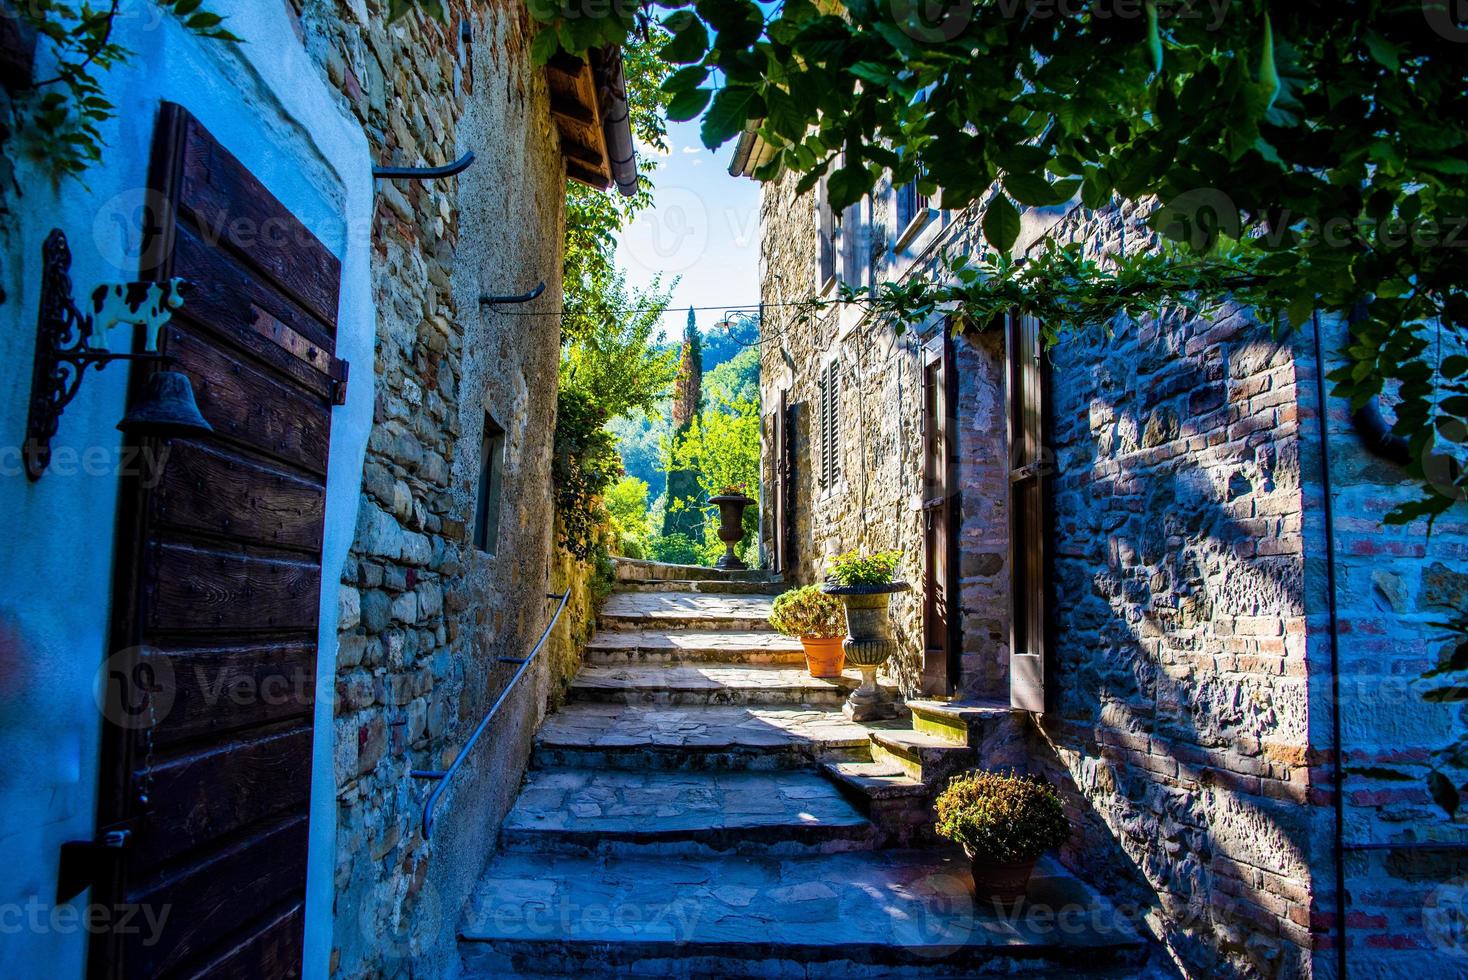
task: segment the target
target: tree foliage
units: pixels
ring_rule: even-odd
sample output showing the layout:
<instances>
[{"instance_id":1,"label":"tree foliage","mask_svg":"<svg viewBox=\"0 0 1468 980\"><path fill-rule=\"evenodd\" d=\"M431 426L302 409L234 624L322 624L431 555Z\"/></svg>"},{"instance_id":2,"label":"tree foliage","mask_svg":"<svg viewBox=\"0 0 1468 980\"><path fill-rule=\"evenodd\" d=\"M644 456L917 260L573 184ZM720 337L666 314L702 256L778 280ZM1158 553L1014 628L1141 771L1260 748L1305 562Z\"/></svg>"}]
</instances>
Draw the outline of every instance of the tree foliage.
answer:
<instances>
[{"instance_id":1,"label":"tree foliage","mask_svg":"<svg viewBox=\"0 0 1468 980\"><path fill-rule=\"evenodd\" d=\"M0 123L0 163L8 183L17 191L7 158L13 141L24 156L57 181L66 177L76 178L101 161L105 142L100 127L115 116L115 105L106 98L98 75L129 59L133 53L112 37L120 10L120 0L113 0L99 8L84 0L20 0L0 16L11 16L48 43L54 67L5 102L9 120ZM224 26L224 17L205 8L202 0L152 0L159 8L178 17L186 29L208 39L235 42L240 40Z\"/></svg>"},{"instance_id":2,"label":"tree foliage","mask_svg":"<svg viewBox=\"0 0 1468 980\"><path fill-rule=\"evenodd\" d=\"M1457 250L1468 243L1468 98L1462 69L1463 29L1453 21L1448 0L1327 5L1235 0L1215 7L1170 0L1074 11L1018 0L933 5L854 0L839 6L789 0L767 14L754 0L657 0L669 38L660 53L676 70L665 82L672 118L702 117L702 140L715 148L752 126L777 151L758 177L794 171L807 191L823 176L834 208L859 200L886 173L896 185L915 180L950 208L983 201L985 236L1002 256L1016 244L1022 211L1079 200L1091 209L1119 200L1156 203L1152 227L1180 247L1167 264L1199 267L1135 282L1136 294L1166 295L1181 279L1218 295L1234 289L1234 277L1256 278L1282 321L1298 327L1318 311L1351 324L1334 390L1359 406L1387 390L1396 397L1396 428L1413 446L1411 471L1427 492L1392 513L1394 522L1436 516L1468 495L1468 476L1457 460L1468 437L1468 295ZM559 44L574 51L581 38L610 39L637 29L638 7L588 3L535 12L556 27ZM1095 309L1106 310L1110 269L1081 267L1072 293L1089 290ZM978 278L968 296L985 292Z\"/></svg>"},{"instance_id":3,"label":"tree foliage","mask_svg":"<svg viewBox=\"0 0 1468 980\"><path fill-rule=\"evenodd\" d=\"M667 443L665 462L670 470L685 470L695 474L701 503L679 500L670 500L669 509L693 505L701 508L704 563L710 563L725 552L724 544L717 537L719 507L706 502L729 486L743 485L747 494L757 497L760 471L760 429L758 400L737 395L731 398L723 391L712 393L704 410ZM757 508L747 508L744 515L745 535L741 557L752 565L758 554L757 534L758 520Z\"/></svg>"}]
</instances>

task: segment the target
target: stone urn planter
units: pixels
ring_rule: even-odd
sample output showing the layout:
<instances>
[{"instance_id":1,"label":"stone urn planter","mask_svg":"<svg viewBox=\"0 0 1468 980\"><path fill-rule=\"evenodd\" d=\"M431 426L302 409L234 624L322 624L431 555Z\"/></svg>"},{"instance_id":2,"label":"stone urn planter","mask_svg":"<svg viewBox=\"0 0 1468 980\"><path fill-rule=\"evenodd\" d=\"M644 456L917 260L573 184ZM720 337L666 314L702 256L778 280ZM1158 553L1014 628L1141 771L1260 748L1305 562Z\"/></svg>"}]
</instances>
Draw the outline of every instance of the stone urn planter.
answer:
<instances>
[{"instance_id":1,"label":"stone urn planter","mask_svg":"<svg viewBox=\"0 0 1468 980\"><path fill-rule=\"evenodd\" d=\"M737 557L735 549L745 536L742 521L745 508L758 502L742 493L736 494L723 494L709 498L710 502L720 508L720 525L718 529L718 538L726 544L726 553L717 560L714 567L725 570L745 570L748 566Z\"/></svg>"},{"instance_id":2,"label":"stone urn planter","mask_svg":"<svg viewBox=\"0 0 1468 980\"><path fill-rule=\"evenodd\" d=\"M877 671L895 652L888 615L891 595L911 589L907 582L888 582L881 584L863 584L843 585L829 582L821 587L825 593L842 598L848 635L842 642L846 662L862 671L862 684L848 697L842 713L853 722L895 717L897 713L896 705L880 691L877 681Z\"/></svg>"}]
</instances>

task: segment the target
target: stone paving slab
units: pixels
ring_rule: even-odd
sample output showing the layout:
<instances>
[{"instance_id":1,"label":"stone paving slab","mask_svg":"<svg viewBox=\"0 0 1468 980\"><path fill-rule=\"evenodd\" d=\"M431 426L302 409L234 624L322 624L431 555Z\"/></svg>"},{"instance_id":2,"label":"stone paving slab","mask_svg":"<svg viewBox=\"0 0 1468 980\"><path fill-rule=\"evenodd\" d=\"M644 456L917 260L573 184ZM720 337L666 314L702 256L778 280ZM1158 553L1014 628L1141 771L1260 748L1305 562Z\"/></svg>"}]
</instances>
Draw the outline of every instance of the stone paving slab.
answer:
<instances>
[{"instance_id":1,"label":"stone paving slab","mask_svg":"<svg viewBox=\"0 0 1468 980\"><path fill-rule=\"evenodd\" d=\"M694 705L698 704L757 705L809 705L831 710L839 708L850 691L860 684L859 671L850 670L841 678L814 678L804 666L766 665L680 664L664 666L585 666L569 687L571 700L632 704Z\"/></svg>"},{"instance_id":2,"label":"stone paving slab","mask_svg":"<svg viewBox=\"0 0 1468 980\"><path fill-rule=\"evenodd\" d=\"M798 639L785 637L772 632L724 630L712 631L678 630L600 630L583 647L583 660L589 664L621 664L699 662L746 663L804 663L803 649Z\"/></svg>"},{"instance_id":3,"label":"stone paving slab","mask_svg":"<svg viewBox=\"0 0 1468 980\"><path fill-rule=\"evenodd\" d=\"M643 975L701 976L699 964L727 976L968 976L999 972L1042 972L1075 967L1100 970L1143 959L1146 949L1127 917L1052 860L1041 861L1024 902L1001 905L974 902L967 859L952 850L890 851L786 857L725 856L689 857L680 860L503 853L492 861L471 899L461 930L461 947L468 976L499 974L590 975L651 971Z\"/></svg>"},{"instance_id":4,"label":"stone paving slab","mask_svg":"<svg viewBox=\"0 0 1468 980\"><path fill-rule=\"evenodd\" d=\"M642 580L622 580L617 583L618 590L633 592L695 592L734 595L764 595L772 598L789 588L781 583L767 582L673 580L646 579Z\"/></svg>"},{"instance_id":5,"label":"stone paving slab","mask_svg":"<svg viewBox=\"0 0 1468 980\"><path fill-rule=\"evenodd\" d=\"M848 802L833 784L814 771L685 773L590 770L549 770L529 772L523 789L501 828L501 843L506 849L585 854L638 851L665 854L710 853L827 853L873 847L874 837L871 823Z\"/></svg>"},{"instance_id":6,"label":"stone paving slab","mask_svg":"<svg viewBox=\"0 0 1468 980\"><path fill-rule=\"evenodd\" d=\"M599 614L599 622L606 628L714 629L724 628L754 631L768 629L767 619L771 609L772 597L762 595L737 595L693 592L616 592L607 599Z\"/></svg>"},{"instance_id":7,"label":"stone paving slab","mask_svg":"<svg viewBox=\"0 0 1468 980\"><path fill-rule=\"evenodd\" d=\"M535 742L537 767L606 765L619 768L640 767L660 769L791 768L830 758L866 757L870 750L869 729L836 712L804 707L622 705L572 702L545 720Z\"/></svg>"}]
</instances>

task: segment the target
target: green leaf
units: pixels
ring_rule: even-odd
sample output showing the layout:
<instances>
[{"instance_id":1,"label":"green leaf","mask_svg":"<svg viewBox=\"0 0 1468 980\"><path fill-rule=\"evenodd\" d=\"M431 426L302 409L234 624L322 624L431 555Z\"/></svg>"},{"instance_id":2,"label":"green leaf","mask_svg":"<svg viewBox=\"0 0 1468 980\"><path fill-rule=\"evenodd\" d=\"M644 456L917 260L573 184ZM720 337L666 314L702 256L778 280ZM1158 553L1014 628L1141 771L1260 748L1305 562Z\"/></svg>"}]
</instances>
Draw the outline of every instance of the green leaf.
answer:
<instances>
[{"instance_id":1,"label":"green leaf","mask_svg":"<svg viewBox=\"0 0 1468 980\"><path fill-rule=\"evenodd\" d=\"M1377 31L1369 30L1364 34L1364 40L1373 59L1383 66L1394 72L1400 70L1400 60L1398 48L1390 42Z\"/></svg>"},{"instance_id":2,"label":"green leaf","mask_svg":"<svg viewBox=\"0 0 1468 980\"><path fill-rule=\"evenodd\" d=\"M730 85L722 89L713 97L713 101L704 117L701 129L701 138L707 148L716 148L742 131L756 108L762 108L755 91L751 88Z\"/></svg>"},{"instance_id":3,"label":"green leaf","mask_svg":"<svg viewBox=\"0 0 1468 980\"><path fill-rule=\"evenodd\" d=\"M700 65L690 65L672 72L663 82L661 86L662 91L666 93L676 93L693 89L703 84L710 74L709 69Z\"/></svg>"},{"instance_id":4,"label":"green leaf","mask_svg":"<svg viewBox=\"0 0 1468 980\"><path fill-rule=\"evenodd\" d=\"M1435 770L1427 776L1427 785L1432 798L1445 812L1449 818L1453 818L1456 814L1460 804L1460 794L1449 778L1441 772Z\"/></svg>"},{"instance_id":5,"label":"green leaf","mask_svg":"<svg viewBox=\"0 0 1468 980\"><path fill-rule=\"evenodd\" d=\"M703 59L708 50L708 33L702 22L693 17L688 11L679 11L667 19L670 23L683 14L688 14L689 18L682 29L677 30L659 52L659 56L665 61L674 64L698 62Z\"/></svg>"},{"instance_id":6,"label":"green leaf","mask_svg":"<svg viewBox=\"0 0 1468 980\"><path fill-rule=\"evenodd\" d=\"M698 88L687 91L679 92L667 103L666 112L667 118L671 121L684 121L693 119L701 113L708 104L713 94L712 89Z\"/></svg>"},{"instance_id":7,"label":"green leaf","mask_svg":"<svg viewBox=\"0 0 1468 980\"><path fill-rule=\"evenodd\" d=\"M542 29L536 36L531 47L531 54L533 62L537 65L544 65L553 57L560 48L558 35L555 29Z\"/></svg>"},{"instance_id":8,"label":"green leaf","mask_svg":"<svg viewBox=\"0 0 1468 980\"><path fill-rule=\"evenodd\" d=\"M1009 199L1002 195L996 195L990 202L981 222L982 229L987 242L1002 254L1007 254L1012 248L1019 236L1021 225L1019 213Z\"/></svg>"},{"instance_id":9,"label":"green leaf","mask_svg":"<svg viewBox=\"0 0 1468 980\"><path fill-rule=\"evenodd\" d=\"M1043 207L1059 203L1066 198L1060 197L1055 187L1042 176L1034 173L1009 173L1003 179L1004 188L1015 201L1028 206Z\"/></svg>"}]
</instances>

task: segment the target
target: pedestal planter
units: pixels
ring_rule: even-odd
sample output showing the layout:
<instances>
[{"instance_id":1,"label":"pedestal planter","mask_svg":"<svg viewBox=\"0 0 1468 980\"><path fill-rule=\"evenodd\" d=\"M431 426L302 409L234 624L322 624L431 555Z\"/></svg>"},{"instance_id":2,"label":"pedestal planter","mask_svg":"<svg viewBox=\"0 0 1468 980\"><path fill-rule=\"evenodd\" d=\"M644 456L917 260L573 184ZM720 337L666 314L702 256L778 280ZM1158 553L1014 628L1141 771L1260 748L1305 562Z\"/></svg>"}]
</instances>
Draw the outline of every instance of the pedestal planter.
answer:
<instances>
[{"instance_id":1,"label":"pedestal planter","mask_svg":"<svg viewBox=\"0 0 1468 980\"><path fill-rule=\"evenodd\" d=\"M975 889L974 896L976 902L981 908L993 902L1012 903L1026 896L1029 879L1038 859L1014 863L997 863L987 857L977 856L968 848L964 848L970 860Z\"/></svg>"},{"instance_id":2,"label":"pedestal planter","mask_svg":"<svg viewBox=\"0 0 1468 980\"><path fill-rule=\"evenodd\" d=\"M845 656L842 637L800 637L804 651L810 676L820 678L834 678L842 676Z\"/></svg>"},{"instance_id":3,"label":"pedestal planter","mask_svg":"<svg viewBox=\"0 0 1468 980\"><path fill-rule=\"evenodd\" d=\"M720 557L715 564L716 568L727 570L745 570L748 566L737 557L735 550L744 535L742 520L744 510L750 505L758 503L754 499L742 494L722 495L709 498L710 502L720 507L720 524L717 535L726 545L726 554Z\"/></svg>"},{"instance_id":4,"label":"pedestal planter","mask_svg":"<svg viewBox=\"0 0 1468 980\"><path fill-rule=\"evenodd\" d=\"M855 722L894 717L898 714L894 703L880 691L876 677L878 668L890 658L895 649L888 616L891 594L909 590L908 582L895 582L879 585L823 585L822 590L843 600L848 634L842 643L847 663L861 669L862 685L851 694L843 708L844 715Z\"/></svg>"}]
</instances>

